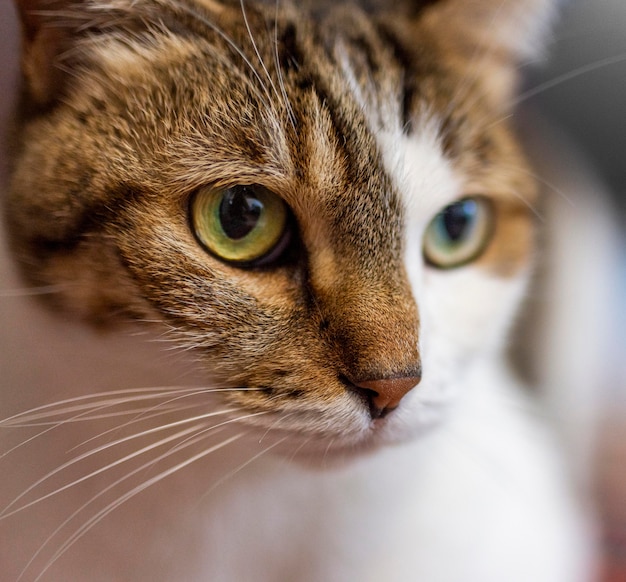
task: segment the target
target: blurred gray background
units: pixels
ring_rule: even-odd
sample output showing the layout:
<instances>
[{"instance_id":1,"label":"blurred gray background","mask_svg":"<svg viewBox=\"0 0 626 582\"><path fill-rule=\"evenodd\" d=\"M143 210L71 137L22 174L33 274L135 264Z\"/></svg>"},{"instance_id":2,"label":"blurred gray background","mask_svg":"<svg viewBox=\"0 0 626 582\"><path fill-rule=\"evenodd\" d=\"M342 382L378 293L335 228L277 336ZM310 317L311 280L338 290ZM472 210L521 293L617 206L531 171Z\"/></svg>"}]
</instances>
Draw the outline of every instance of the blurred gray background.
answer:
<instances>
[{"instance_id":1,"label":"blurred gray background","mask_svg":"<svg viewBox=\"0 0 626 582\"><path fill-rule=\"evenodd\" d=\"M591 161L614 195L622 226L626 228L626 0L572 0L563 2L562 16L548 50L548 61L531 72L526 82L527 89L530 93L529 103L540 108L570 135Z\"/></svg>"}]
</instances>

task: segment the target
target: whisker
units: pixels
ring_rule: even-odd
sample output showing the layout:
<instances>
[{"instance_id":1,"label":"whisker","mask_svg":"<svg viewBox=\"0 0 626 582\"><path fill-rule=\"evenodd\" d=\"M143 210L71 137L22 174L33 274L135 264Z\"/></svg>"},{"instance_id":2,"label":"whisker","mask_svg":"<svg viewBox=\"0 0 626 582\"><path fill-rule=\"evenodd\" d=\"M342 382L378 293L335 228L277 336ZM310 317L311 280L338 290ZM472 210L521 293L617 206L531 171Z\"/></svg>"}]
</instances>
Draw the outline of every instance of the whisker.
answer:
<instances>
[{"instance_id":1,"label":"whisker","mask_svg":"<svg viewBox=\"0 0 626 582\"><path fill-rule=\"evenodd\" d=\"M38 582L55 562L75 543L106 516L131 498L176 472L230 444L242 437L244 432L231 437L211 447L164 471L140 485L133 488L98 512L90 518L67 539L49 560L33 582ZM43 543L20 574L16 582L20 581L33 562L41 553L54 537L82 511L99 498L127 479L152 465L155 461L151 461L127 474L102 490L70 515ZM169 451L156 460L161 460L172 455ZM199 437L197 443L205 437Z\"/></svg>"},{"instance_id":2,"label":"whisker","mask_svg":"<svg viewBox=\"0 0 626 582\"><path fill-rule=\"evenodd\" d=\"M293 462L294 459L299 452L309 443L313 440L313 436L310 436L297 446L293 453L292 454L289 458L289 462Z\"/></svg>"},{"instance_id":3,"label":"whisker","mask_svg":"<svg viewBox=\"0 0 626 582\"><path fill-rule=\"evenodd\" d=\"M49 427L53 429L67 424L91 422L97 420L103 420L109 418L116 418L122 416L136 415L154 410L154 407L148 407L144 408L132 409L96 414L93 410L70 418L54 422L50 421L34 422L10 426L10 428L29 428L45 426ZM102 409L110 407L108 405L102 405ZM172 407L172 410L177 410L177 407Z\"/></svg>"},{"instance_id":4,"label":"whisker","mask_svg":"<svg viewBox=\"0 0 626 582\"><path fill-rule=\"evenodd\" d=\"M180 413L192 409L198 408L199 404L192 404L194 405L165 407L164 409L152 414L142 415L137 415L142 417L140 418L136 417L126 422L111 428L85 440L79 444L70 448L67 452L70 453L83 447L90 443L114 432L119 432L125 428L127 428L134 424L144 421L152 420L157 418L175 413ZM150 411L152 409L145 409L146 411Z\"/></svg>"},{"instance_id":5,"label":"whisker","mask_svg":"<svg viewBox=\"0 0 626 582\"><path fill-rule=\"evenodd\" d=\"M280 95L276 88L276 87L267 68L259 51L258 46L255 40L248 20L244 2L244 0L240 0L241 11L246 29L252 45L253 49L262 68L276 96L280 99Z\"/></svg>"},{"instance_id":6,"label":"whisker","mask_svg":"<svg viewBox=\"0 0 626 582\"><path fill-rule=\"evenodd\" d=\"M33 426L29 422L70 413L85 411L97 411L107 407L111 407L123 404L135 403L146 400L152 400L169 396L181 396L181 391L190 394L255 391L259 388L209 388L187 387L169 387L167 388L157 388L133 389L85 395L48 404L28 410L0 420L0 427L19 428L27 426ZM126 394L132 395L134 393L140 393L135 396L127 396L123 398L113 398L107 400L101 398L105 397L114 397ZM56 407L63 406L68 404L72 405L65 408L56 409ZM97 398L101 399L91 403L86 401ZM80 416L84 420L92 420L89 418ZM42 423L35 426L47 425ZM72 419L66 419L65 423Z\"/></svg>"},{"instance_id":7,"label":"whisker","mask_svg":"<svg viewBox=\"0 0 626 582\"><path fill-rule=\"evenodd\" d=\"M25 427L42 426L47 426L45 430L37 433L9 449L0 455L0 460L22 447L52 431L61 427L70 422L77 422L78 416L67 420L62 420L48 426L49 423L30 424ZM138 412L138 410L132 410L94 416L90 416L87 420L94 420L114 417ZM144 417L145 419L155 418L162 415L170 413L173 411L178 412L193 407L197 407L197 405L186 407L173 407L157 414ZM98 437L95 437L69 450L69 452ZM111 432L122 427L116 427L105 432ZM124 427L132 423L131 421L120 426ZM24 428L22 424L17 428ZM145 411L151 410L146 407Z\"/></svg>"},{"instance_id":8,"label":"whisker","mask_svg":"<svg viewBox=\"0 0 626 582\"><path fill-rule=\"evenodd\" d=\"M99 453L125 443L153 434L189 423L214 417L220 415L227 414L235 411L232 409L225 409L227 410L216 411L202 415L162 425L127 436L96 448L80 455L72 459L46 475L21 494L0 512L0 519L7 517L39 501L37 501L8 513L8 509L13 506L28 493L36 487L62 471L78 463ZM246 417L238 417L198 431L196 435L201 435L232 423ZM95 471L92 476L96 475L123 462L124 461L117 461L104 469ZM187 441L183 440L172 452L184 445ZM138 454L132 453L127 459L134 458ZM198 429L207 425L203 424L197 426ZM81 482L86 479L83 478L75 483ZM260 414L257 413L249 416L254 416ZM67 489L67 486L61 490ZM186 433L190 431L183 431Z\"/></svg>"},{"instance_id":9,"label":"whisker","mask_svg":"<svg viewBox=\"0 0 626 582\"><path fill-rule=\"evenodd\" d=\"M177 2L176 6L185 13L208 27L227 43L245 63L259 83L267 98L267 102L268 110L272 110L272 101L270 93L257 70L242 50L229 35L226 34L223 30L199 13L194 10L190 7Z\"/></svg>"},{"instance_id":10,"label":"whisker","mask_svg":"<svg viewBox=\"0 0 626 582\"><path fill-rule=\"evenodd\" d=\"M327 462L328 455L330 451L336 440L336 437L332 437L334 438L329 439L329 442L325 450L322 461L322 465L326 468L328 467Z\"/></svg>"},{"instance_id":11,"label":"whisker","mask_svg":"<svg viewBox=\"0 0 626 582\"><path fill-rule=\"evenodd\" d=\"M552 88L581 76L602 68L621 63L626 62L626 54L620 54L602 59L583 65L540 84L539 85L521 93L513 103L514 107Z\"/></svg>"},{"instance_id":12,"label":"whisker","mask_svg":"<svg viewBox=\"0 0 626 582\"><path fill-rule=\"evenodd\" d=\"M222 409L224 410L215 411L180 420L148 429L111 442L105 447L111 447L139 438L165 430L200 420L205 420L216 416L220 416L231 412L235 412L235 409ZM85 441L81 446L90 441Z\"/></svg>"},{"instance_id":13,"label":"whisker","mask_svg":"<svg viewBox=\"0 0 626 582\"><path fill-rule=\"evenodd\" d=\"M212 493L216 489L224 483L229 480L248 466L270 451L284 442L288 437L286 436L270 445L259 452L233 470L229 472L212 485L212 487L203 495L199 501L200 502Z\"/></svg>"},{"instance_id":14,"label":"whisker","mask_svg":"<svg viewBox=\"0 0 626 582\"><path fill-rule=\"evenodd\" d=\"M260 411L262 412L253 413L233 418L227 420L200 431L198 435L212 431L215 429L224 427L230 424L236 423L246 419L260 416L271 413L268 411ZM187 440L183 440L180 444L173 448L172 452L176 451L176 448L181 446L185 444Z\"/></svg>"},{"instance_id":15,"label":"whisker","mask_svg":"<svg viewBox=\"0 0 626 582\"><path fill-rule=\"evenodd\" d=\"M55 425L47 428L17 444L1 454L0 455L0 460L22 447L25 446L31 442L53 430L59 426Z\"/></svg>"},{"instance_id":16,"label":"whisker","mask_svg":"<svg viewBox=\"0 0 626 582\"><path fill-rule=\"evenodd\" d=\"M43 416L33 416L47 410L51 410L50 415L69 413L102 406L102 404L109 401L100 400L94 403L88 404L87 401L107 397L115 397L126 395L126 399L120 399L118 403L130 402L134 402L139 400L157 398L165 394L175 393L181 390L192 390L191 388L165 387L160 387L156 388L138 388L81 395L77 397L61 400L53 403L45 404L0 420L0 427L7 426L13 426L12 421L23 418L30 419L46 418ZM54 407L64 406L71 404L76 404L81 408L69 408L56 411ZM85 402L85 404L78 404L77 403ZM143 396L148 392L148 396Z\"/></svg>"},{"instance_id":17,"label":"whisker","mask_svg":"<svg viewBox=\"0 0 626 582\"><path fill-rule=\"evenodd\" d=\"M541 224L545 223L545 217L535 205L520 193L512 188L509 193L514 197L522 202L524 206L526 206Z\"/></svg>"},{"instance_id":18,"label":"whisker","mask_svg":"<svg viewBox=\"0 0 626 582\"><path fill-rule=\"evenodd\" d=\"M510 104L511 108L515 108L521 104L551 89L569 81L599 69L610 66L626 62L626 53L609 57L580 66L542 83L519 94L515 100ZM494 119L484 126L488 129L514 116L511 113ZM481 123L488 123L489 117L485 116Z\"/></svg>"},{"instance_id":19,"label":"whisker","mask_svg":"<svg viewBox=\"0 0 626 582\"><path fill-rule=\"evenodd\" d=\"M547 180L541 176L527 168L519 166L513 166L509 165L508 167L514 168L515 170L524 173L532 178L559 196L566 204L572 208L576 208L577 206L575 202L561 189L559 188L553 183Z\"/></svg>"},{"instance_id":20,"label":"whisker","mask_svg":"<svg viewBox=\"0 0 626 582\"><path fill-rule=\"evenodd\" d=\"M22 424L15 424L11 423L6 426L2 426L4 421L0 421L0 428L20 428L40 426L47 426L48 428L26 439L3 453L0 457L2 459L20 448L54 430L68 423L83 421L90 421L99 417L94 415L86 416L94 410L101 410L107 407L107 400L94 403L82 413L68 419L60 420L54 422L50 422ZM19 417L23 414L28 415L31 411L35 411L50 407L53 407L66 402L91 398L99 395L82 396L77 399L70 399L36 408L9 418L9 420ZM135 402L135 400L126 398L125 402ZM132 392L139 390L144 391L144 389L133 389ZM116 414L121 415L125 413L122 411ZM123 391L117 391L112 394L117 394ZM159 397L155 394L154 398ZM104 416L100 415L100 419Z\"/></svg>"},{"instance_id":21,"label":"whisker","mask_svg":"<svg viewBox=\"0 0 626 582\"><path fill-rule=\"evenodd\" d=\"M275 63L275 67L277 72L280 89L292 128L296 131L297 129L297 120L291 103L288 96L284 79L284 76L280 65L280 61L278 37L278 15L280 0L276 0L275 7L274 30L273 55Z\"/></svg>"},{"instance_id":22,"label":"whisker","mask_svg":"<svg viewBox=\"0 0 626 582\"><path fill-rule=\"evenodd\" d=\"M181 400L195 396L220 393L233 392L238 392L257 391L261 389L245 387L241 388L207 388L203 387L183 394L178 394L174 397L162 403L156 404L150 409L147 411L155 410ZM143 417L144 419L146 413L142 412L135 420L139 420ZM196 404L191 406L197 406Z\"/></svg>"},{"instance_id":23,"label":"whisker","mask_svg":"<svg viewBox=\"0 0 626 582\"><path fill-rule=\"evenodd\" d=\"M0 298L26 297L35 296L48 295L62 292L68 288L68 285L56 284L58 285L51 285L36 287L29 287L17 289L12 289L0 290Z\"/></svg>"},{"instance_id":24,"label":"whisker","mask_svg":"<svg viewBox=\"0 0 626 582\"><path fill-rule=\"evenodd\" d=\"M297 412L292 412L283 416L279 416L275 422L270 425L258 441L260 445L262 442L271 431L275 430L278 425L283 421L288 418L297 414Z\"/></svg>"},{"instance_id":25,"label":"whisker","mask_svg":"<svg viewBox=\"0 0 626 582\"><path fill-rule=\"evenodd\" d=\"M150 415L148 413L159 409L179 400L203 394L210 394L218 392L243 391L251 390L253 389L237 389L233 388L223 389L210 389L202 388L195 391L188 392L185 394L178 394L174 397L162 403L155 404L153 407L139 411L132 411L132 413L139 412L136 417L127 422L107 430L85 441L71 450L81 447L90 442L113 432L120 430L138 422L143 421L173 412L178 412L201 406L200 403L187 406L182 406L174 407L170 409Z\"/></svg>"},{"instance_id":26,"label":"whisker","mask_svg":"<svg viewBox=\"0 0 626 582\"><path fill-rule=\"evenodd\" d=\"M55 475L83 460L92 456L110 447L112 445L106 445L77 457L63 464L40 479L30 486L6 506L0 513L0 520L5 519L75 486L87 480L105 472L130 460L151 451L172 441L189 434L206 425L200 424L189 428L151 444L88 474L49 493L44 495L13 510L8 511L29 493Z\"/></svg>"}]
</instances>

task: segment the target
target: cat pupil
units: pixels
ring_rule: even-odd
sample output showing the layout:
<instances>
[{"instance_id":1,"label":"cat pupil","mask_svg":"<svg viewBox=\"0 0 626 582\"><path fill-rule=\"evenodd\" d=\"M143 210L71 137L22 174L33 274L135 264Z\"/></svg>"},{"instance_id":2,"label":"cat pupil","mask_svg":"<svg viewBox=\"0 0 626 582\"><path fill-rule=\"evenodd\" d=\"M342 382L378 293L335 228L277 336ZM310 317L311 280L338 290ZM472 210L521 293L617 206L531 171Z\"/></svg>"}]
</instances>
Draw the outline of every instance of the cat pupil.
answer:
<instances>
[{"instance_id":1,"label":"cat pupil","mask_svg":"<svg viewBox=\"0 0 626 582\"><path fill-rule=\"evenodd\" d=\"M477 210L475 202L471 200L466 200L448 206L443 212L443 221L446 233L450 240L454 242L460 241L467 233L468 227L470 226L476 215Z\"/></svg>"},{"instance_id":2,"label":"cat pupil","mask_svg":"<svg viewBox=\"0 0 626 582\"><path fill-rule=\"evenodd\" d=\"M264 205L248 187L242 186L229 188L224 194L219 207L219 213L220 223L225 234L230 238L236 240L240 239L246 236L255 228L264 209Z\"/></svg>"}]
</instances>

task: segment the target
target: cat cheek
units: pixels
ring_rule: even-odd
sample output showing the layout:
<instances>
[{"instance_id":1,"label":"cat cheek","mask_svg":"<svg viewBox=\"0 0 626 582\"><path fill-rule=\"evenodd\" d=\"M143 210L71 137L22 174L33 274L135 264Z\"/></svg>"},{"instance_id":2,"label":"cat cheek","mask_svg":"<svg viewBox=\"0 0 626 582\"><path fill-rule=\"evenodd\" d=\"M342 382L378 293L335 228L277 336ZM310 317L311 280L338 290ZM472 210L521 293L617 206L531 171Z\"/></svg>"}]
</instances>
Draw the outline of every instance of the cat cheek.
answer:
<instances>
[{"instance_id":1,"label":"cat cheek","mask_svg":"<svg viewBox=\"0 0 626 582\"><path fill-rule=\"evenodd\" d=\"M519 200L496 200L497 213L492 240L475 264L486 271L491 275L508 279L519 277L524 277L531 264L535 247L536 229L533 212L527 204L520 203Z\"/></svg>"},{"instance_id":2,"label":"cat cheek","mask_svg":"<svg viewBox=\"0 0 626 582\"><path fill-rule=\"evenodd\" d=\"M500 346L508 330L514 312L525 290L527 281L527 271L514 278L506 278L495 276L477 264L455 272L434 272L429 275L428 282L424 295L424 303L429 305L424 314L425 324L433 323L433 328L424 338L424 343L448 346L451 360L473 361L478 353L490 354ZM463 297L463 302L459 301L459 297Z\"/></svg>"}]
</instances>

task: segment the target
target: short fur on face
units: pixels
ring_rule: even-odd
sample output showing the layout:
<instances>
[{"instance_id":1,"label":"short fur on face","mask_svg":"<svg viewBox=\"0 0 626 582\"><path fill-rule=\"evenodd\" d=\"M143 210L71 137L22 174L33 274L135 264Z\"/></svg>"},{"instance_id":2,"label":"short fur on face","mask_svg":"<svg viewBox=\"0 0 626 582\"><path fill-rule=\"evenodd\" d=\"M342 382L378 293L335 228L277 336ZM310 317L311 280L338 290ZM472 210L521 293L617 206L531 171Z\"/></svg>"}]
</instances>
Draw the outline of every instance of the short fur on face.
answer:
<instances>
[{"instance_id":1,"label":"short fur on face","mask_svg":"<svg viewBox=\"0 0 626 582\"><path fill-rule=\"evenodd\" d=\"M17 0L23 22L24 97L7 212L13 247L27 279L38 285L61 285L55 307L99 324L113 325L130 320L162 321L171 331L172 340L199 353L208 375L238 390L224 396L251 412L270 412L253 422L297 433L293 438L341 438L341 445L401 439L423 427L426 417L460 387L465 369L500 350L531 263L535 185L505 119L515 84L515 63L536 49L534 31L551 16L549 3L541 1L446 0L406 3L287 3L210 0ZM273 266L247 270L210 256L196 241L188 216L190 197L203 186L226 187L258 183L283 198L293 215L295 232L287 260ZM425 264L421 242L429 221L448 204L474 194L489 198L496 216L490 245L475 262L446 272ZM383 424L373 422L357 384L372 380L421 375L421 382Z\"/></svg>"}]
</instances>

